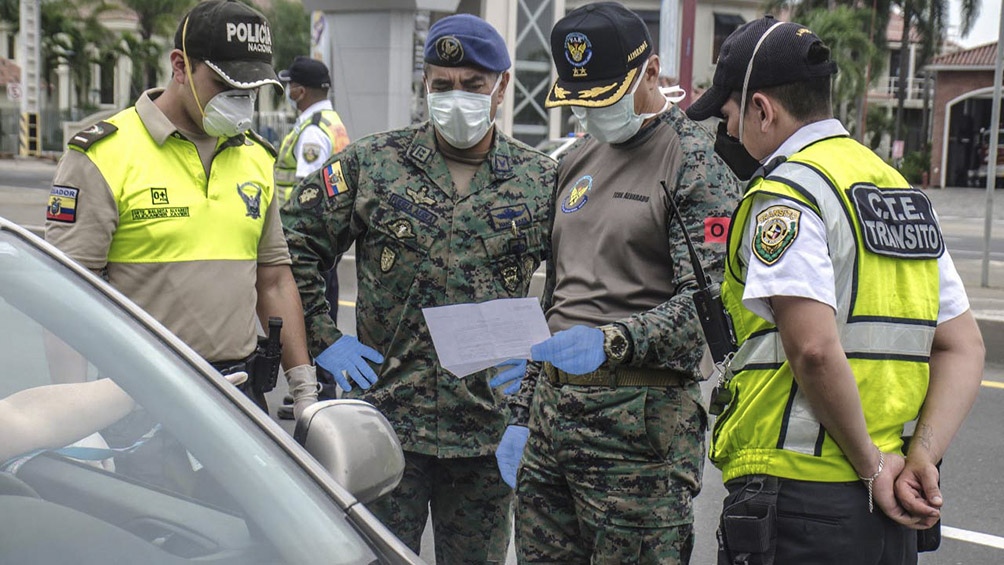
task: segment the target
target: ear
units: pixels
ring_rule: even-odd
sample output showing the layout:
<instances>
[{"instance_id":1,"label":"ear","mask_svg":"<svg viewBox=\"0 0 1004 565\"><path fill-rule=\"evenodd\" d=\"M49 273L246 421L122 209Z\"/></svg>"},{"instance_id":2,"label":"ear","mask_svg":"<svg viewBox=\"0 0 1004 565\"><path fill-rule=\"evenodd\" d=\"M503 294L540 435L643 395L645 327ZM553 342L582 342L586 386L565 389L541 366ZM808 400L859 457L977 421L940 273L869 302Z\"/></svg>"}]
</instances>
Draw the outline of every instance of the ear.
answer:
<instances>
[{"instance_id":1,"label":"ear","mask_svg":"<svg viewBox=\"0 0 1004 565\"><path fill-rule=\"evenodd\" d=\"M648 64L645 71L645 76L642 80L649 81L654 81L657 87L660 70L660 60L658 55L654 54L649 57Z\"/></svg>"},{"instance_id":2,"label":"ear","mask_svg":"<svg viewBox=\"0 0 1004 565\"><path fill-rule=\"evenodd\" d=\"M185 59L181 50L177 49L173 49L169 54L170 66L172 75L171 80L183 85L186 84Z\"/></svg>"},{"instance_id":3,"label":"ear","mask_svg":"<svg viewBox=\"0 0 1004 565\"><path fill-rule=\"evenodd\" d=\"M769 126L776 125L778 117L777 108L771 99L759 92L753 94L750 105L750 110L760 119L760 132L766 132Z\"/></svg>"},{"instance_id":4,"label":"ear","mask_svg":"<svg viewBox=\"0 0 1004 565\"><path fill-rule=\"evenodd\" d=\"M511 75L509 71L504 71L498 87L495 93L496 101L496 105L501 105L503 101L506 90L510 80Z\"/></svg>"}]
</instances>

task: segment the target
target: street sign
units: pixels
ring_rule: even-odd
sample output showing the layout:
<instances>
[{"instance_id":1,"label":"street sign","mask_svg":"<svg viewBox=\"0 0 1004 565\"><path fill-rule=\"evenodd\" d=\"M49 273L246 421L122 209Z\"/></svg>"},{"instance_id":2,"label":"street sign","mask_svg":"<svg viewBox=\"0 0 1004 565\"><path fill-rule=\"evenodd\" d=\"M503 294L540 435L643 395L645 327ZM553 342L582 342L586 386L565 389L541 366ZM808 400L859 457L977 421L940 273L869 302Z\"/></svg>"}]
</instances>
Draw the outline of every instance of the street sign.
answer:
<instances>
[{"instance_id":1,"label":"street sign","mask_svg":"<svg viewBox=\"0 0 1004 565\"><path fill-rule=\"evenodd\" d=\"M7 92L7 96L9 100L20 100L22 96L22 89L20 83L8 83L6 86Z\"/></svg>"},{"instance_id":2,"label":"street sign","mask_svg":"<svg viewBox=\"0 0 1004 565\"><path fill-rule=\"evenodd\" d=\"M902 159L904 152L904 140L895 140L892 144L892 159Z\"/></svg>"}]
</instances>

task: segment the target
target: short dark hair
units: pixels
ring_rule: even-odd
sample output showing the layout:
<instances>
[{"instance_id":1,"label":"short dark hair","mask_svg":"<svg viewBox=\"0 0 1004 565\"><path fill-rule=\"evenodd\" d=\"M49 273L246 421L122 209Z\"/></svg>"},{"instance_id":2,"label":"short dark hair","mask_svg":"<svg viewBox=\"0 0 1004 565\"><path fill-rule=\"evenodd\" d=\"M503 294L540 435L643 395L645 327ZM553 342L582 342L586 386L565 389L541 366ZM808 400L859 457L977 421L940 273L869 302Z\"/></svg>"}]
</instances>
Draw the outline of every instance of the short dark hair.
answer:
<instances>
[{"instance_id":1,"label":"short dark hair","mask_svg":"<svg viewBox=\"0 0 1004 565\"><path fill-rule=\"evenodd\" d=\"M763 88L748 92L746 103L748 109L754 92L761 92L774 100L793 116L795 120L801 122L807 122L833 117L831 102L831 77L821 77L816 79ZM739 92L733 92L732 98L737 104L741 104L741 96Z\"/></svg>"}]
</instances>

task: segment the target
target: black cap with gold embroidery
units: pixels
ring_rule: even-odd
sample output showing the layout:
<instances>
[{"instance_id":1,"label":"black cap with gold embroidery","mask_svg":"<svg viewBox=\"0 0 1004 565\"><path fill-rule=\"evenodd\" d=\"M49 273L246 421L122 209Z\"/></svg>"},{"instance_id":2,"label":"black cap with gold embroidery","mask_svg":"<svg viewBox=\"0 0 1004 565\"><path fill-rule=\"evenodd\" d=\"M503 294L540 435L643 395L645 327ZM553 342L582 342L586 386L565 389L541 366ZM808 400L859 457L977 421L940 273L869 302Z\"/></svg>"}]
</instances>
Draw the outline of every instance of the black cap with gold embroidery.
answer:
<instances>
[{"instance_id":1,"label":"black cap with gold embroidery","mask_svg":"<svg viewBox=\"0 0 1004 565\"><path fill-rule=\"evenodd\" d=\"M628 92L641 66L653 52L652 40L646 25L638 15L616 2L598 2L575 9L556 23L551 33L551 51L558 76L545 101L545 107L566 106L604 107L614 104Z\"/></svg>"}]
</instances>

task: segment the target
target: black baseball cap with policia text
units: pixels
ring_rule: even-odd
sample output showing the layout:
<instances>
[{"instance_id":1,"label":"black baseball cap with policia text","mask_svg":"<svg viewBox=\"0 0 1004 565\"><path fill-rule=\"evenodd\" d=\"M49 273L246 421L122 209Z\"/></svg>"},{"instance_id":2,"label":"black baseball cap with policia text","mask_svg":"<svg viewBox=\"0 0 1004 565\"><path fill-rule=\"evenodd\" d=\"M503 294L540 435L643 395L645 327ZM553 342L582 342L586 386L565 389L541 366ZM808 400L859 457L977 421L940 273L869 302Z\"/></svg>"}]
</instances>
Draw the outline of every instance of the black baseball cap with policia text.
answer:
<instances>
[{"instance_id":1,"label":"black baseball cap with policia text","mask_svg":"<svg viewBox=\"0 0 1004 565\"><path fill-rule=\"evenodd\" d=\"M837 72L837 65L830 59L829 51L818 36L806 27L792 22L780 22L769 15L745 24L728 36L722 45L711 87L685 111L691 119L700 121L713 116L722 117L720 109L725 104L732 92L742 92L748 74L747 91L831 76Z\"/></svg>"},{"instance_id":2,"label":"black baseball cap with policia text","mask_svg":"<svg viewBox=\"0 0 1004 565\"><path fill-rule=\"evenodd\" d=\"M604 107L614 104L626 94L635 80L641 66L653 52L652 40L647 27L640 17L617 2L598 2L575 9L555 24L550 37L551 51L558 77L548 94L545 103L545 107L568 106Z\"/></svg>"},{"instance_id":3,"label":"black baseball cap with policia text","mask_svg":"<svg viewBox=\"0 0 1004 565\"><path fill-rule=\"evenodd\" d=\"M189 58L203 61L219 75L227 84L237 89L249 89L271 84L282 88L272 65L272 43L271 30L267 20L260 12L240 2L233 0L210 0L196 5L183 19L176 32L174 42L175 48L183 50Z\"/></svg>"}]
</instances>

